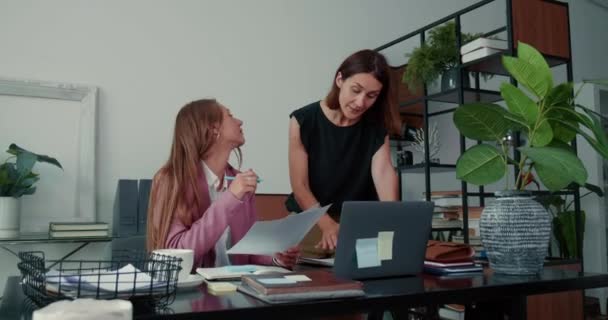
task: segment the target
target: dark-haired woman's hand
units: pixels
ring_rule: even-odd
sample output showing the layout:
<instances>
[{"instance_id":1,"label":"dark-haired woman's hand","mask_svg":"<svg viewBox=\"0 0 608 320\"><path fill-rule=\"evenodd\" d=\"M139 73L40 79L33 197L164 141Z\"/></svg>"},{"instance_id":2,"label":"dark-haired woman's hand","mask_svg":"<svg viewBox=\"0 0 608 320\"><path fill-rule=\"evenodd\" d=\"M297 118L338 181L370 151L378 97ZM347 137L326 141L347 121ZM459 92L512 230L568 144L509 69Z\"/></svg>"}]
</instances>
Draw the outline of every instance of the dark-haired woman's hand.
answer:
<instances>
[{"instance_id":1,"label":"dark-haired woman's hand","mask_svg":"<svg viewBox=\"0 0 608 320\"><path fill-rule=\"evenodd\" d=\"M316 248L326 250L335 250L337 245L337 241L339 229L339 224L334 221L333 219L326 215L319 220L319 227L322 232L322 238L320 242L316 246Z\"/></svg>"},{"instance_id":2,"label":"dark-haired woman's hand","mask_svg":"<svg viewBox=\"0 0 608 320\"><path fill-rule=\"evenodd\" d=\"M236 175L234 181L230 185L228 189L237 199L241 200L245 194L250 193L255 193L257 186L258 176L253 170L249 169L249 170L243 172Z\"/></svg>"}]
</instances>

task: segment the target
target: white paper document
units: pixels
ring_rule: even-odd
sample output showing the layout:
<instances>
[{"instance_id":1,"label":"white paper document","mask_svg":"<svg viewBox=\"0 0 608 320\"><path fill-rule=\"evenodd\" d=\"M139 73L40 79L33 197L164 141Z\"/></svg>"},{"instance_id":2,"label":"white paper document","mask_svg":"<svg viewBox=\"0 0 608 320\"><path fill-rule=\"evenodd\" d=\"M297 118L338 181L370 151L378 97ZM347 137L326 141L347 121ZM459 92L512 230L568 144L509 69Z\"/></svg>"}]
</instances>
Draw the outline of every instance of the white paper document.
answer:
<instances>
[{"instance_id":1,"label":"white paper document","mask_svg":"<svg viewBox=\"0 0 608 320\"><path fill-rule=\"evenodd\" d=\"M317 222L330 206L330 205L319 208L313 208L297 214L292 214L284 218L270 221L259 221L254 224L240 241L227 251L228 254L244 254L267 255L273 255L278 252L282 252L291 247L297 245Z\"/></svg>"}]
</instances>

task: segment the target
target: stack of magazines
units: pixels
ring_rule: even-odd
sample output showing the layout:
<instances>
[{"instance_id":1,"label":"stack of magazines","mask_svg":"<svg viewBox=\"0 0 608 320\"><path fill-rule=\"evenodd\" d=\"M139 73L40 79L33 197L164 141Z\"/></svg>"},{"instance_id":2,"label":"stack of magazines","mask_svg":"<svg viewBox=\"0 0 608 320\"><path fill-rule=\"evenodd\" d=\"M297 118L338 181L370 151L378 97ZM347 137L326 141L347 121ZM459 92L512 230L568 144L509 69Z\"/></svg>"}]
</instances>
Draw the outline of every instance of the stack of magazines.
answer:
<instances>
[{"instance_id":1,"label":"stack of magazines","mask_svg":"<svg viewBox=\"0 0 608 320\"><path fill-rule=\"evenodd\" d=\"M107 223L101 222L92 222L88 223L74 222L51 222L49 225L49 236L52 238L84 238L109 237L109 228Z\"/></svg>"}]
</instances>

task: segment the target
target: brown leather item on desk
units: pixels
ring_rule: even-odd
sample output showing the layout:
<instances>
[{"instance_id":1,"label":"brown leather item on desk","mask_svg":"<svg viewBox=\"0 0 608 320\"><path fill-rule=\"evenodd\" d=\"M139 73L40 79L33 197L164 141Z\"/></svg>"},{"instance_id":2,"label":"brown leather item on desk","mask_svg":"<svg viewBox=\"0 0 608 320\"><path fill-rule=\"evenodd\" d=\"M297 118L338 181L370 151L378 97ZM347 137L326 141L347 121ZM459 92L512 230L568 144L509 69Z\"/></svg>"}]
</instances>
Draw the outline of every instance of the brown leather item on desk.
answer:
<instances>
[{"instance_id":1,"label":"brown leather item on desk","mask_svg":"<svg viewBox=\"0 0 608 320\"><path fill-rule=\"evenodd\" d=\"M427 243L427 247L425 257L426 260L441 262L447 262L466 261L471 260L475 252L473 248L467 244L459 243L437 241L433 240L429 240Z\"/></svg>"}]
</instances>

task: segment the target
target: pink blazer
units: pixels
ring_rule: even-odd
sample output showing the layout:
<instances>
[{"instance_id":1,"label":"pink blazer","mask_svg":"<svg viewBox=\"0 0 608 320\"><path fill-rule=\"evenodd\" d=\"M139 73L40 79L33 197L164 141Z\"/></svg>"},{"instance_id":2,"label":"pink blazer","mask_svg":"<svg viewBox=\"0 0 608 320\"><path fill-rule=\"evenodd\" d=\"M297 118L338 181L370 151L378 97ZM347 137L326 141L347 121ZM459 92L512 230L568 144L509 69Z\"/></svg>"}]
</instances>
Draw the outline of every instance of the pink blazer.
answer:
<instances>
[{"instance_id":1,"label":"pink blazer","mask_svg":"<svg viewBox=\"0 0 608 320\"><path fill-rule=\"evenodd\" d=\"M230 226L232 243L237 243L245 234L257 219L255 208L255 198L253 194L248 194L243 197L242 201L237 199L231 192L226 191L210 205L204 213L192 212L193 217L197 217L190 227L185 226L176 216L173 220L164 245L168 248L189 248L194 250L194 263L193 270L198 267L214 267L215 259L214 246L228 225ZM230 258L233 264L249 264L272 265L272 257L268 256L244 255L231 255ZM205 178L201 171L198 182L207 203L209 202L208 186ZM228 173L233 176L239 172L229 167Z\"/></svg>"}]
</instances>

